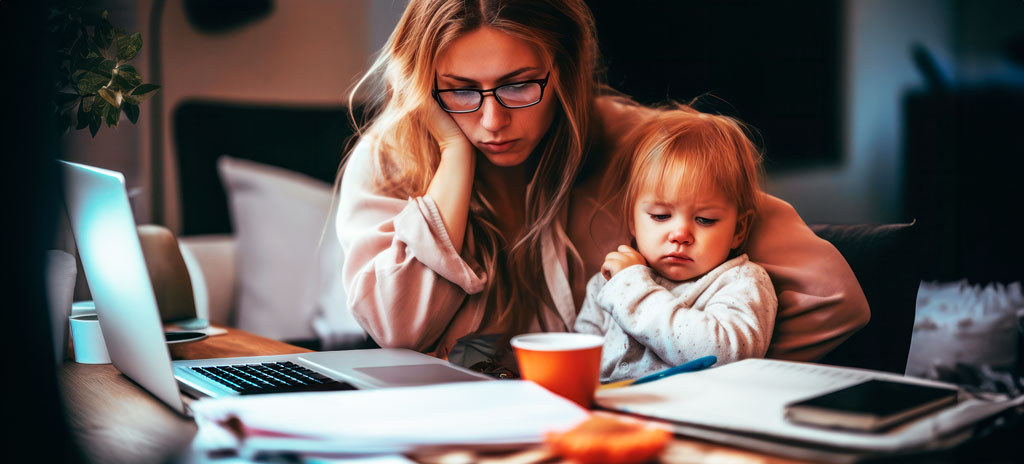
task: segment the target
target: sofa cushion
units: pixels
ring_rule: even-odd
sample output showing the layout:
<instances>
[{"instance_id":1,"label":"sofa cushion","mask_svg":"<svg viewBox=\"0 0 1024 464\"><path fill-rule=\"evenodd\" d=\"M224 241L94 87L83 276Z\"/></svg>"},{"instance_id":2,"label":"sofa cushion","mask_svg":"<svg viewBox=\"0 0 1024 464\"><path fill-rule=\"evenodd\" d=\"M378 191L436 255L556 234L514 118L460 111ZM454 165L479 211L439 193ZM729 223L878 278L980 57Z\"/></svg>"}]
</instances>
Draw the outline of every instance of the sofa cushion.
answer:
<instances>
[{"instance_id":1,"label":"sofa cushion","mask_svg":"<svg viewBox=\"0 0 1024 464\"><path fill-rule=\"evenodd\" d=\"M811 225L813 232L834 245L849 263L863 290L871 310L871 319L867 325L822 359L823 363L881 370L904 374L912 337L917 293L920 283L920 270L917 257L914 223L874 225L861 224L847 225Z\"/></svg>"},{"instance_id":2,"label":"sofa cushion","mask_svg":"<svg viewBox=\"0 0 1024 464\"><path fill-rule=\"evenodd\" d=\"M335 347L348 339L364 340L365 334L361 327L355 322L347 308L345 294L336 270L342 261L341 251L334 234L334 222L329 220L333 191L330 184L288 170L225 156L218 161L218 167L229 197L231 216L236 235L239 285L237 324L239 328L272 338L293 341L320 340L325 346Z\"/></svg>"}]
</instances>

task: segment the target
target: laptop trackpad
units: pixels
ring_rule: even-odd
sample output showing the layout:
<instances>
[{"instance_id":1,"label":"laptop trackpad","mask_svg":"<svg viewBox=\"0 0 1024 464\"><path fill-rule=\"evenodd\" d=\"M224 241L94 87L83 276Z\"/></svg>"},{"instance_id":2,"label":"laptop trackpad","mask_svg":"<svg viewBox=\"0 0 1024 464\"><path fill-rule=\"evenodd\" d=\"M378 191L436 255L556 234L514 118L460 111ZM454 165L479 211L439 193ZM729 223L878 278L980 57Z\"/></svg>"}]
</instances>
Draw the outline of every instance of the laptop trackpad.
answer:
<instances>
[{"instance_id":1,"label":"laptop trackpad","mask_svg":"<svg viewBox=\"0 0 1024 464\"><path fill-rule=\"evenodd\" d=\"M384 366L353 368L352 370L371 377L389 386L412 386L456 382L487 380L442 364L419 364L415 365Z\"/></svg>"}]
</instances>

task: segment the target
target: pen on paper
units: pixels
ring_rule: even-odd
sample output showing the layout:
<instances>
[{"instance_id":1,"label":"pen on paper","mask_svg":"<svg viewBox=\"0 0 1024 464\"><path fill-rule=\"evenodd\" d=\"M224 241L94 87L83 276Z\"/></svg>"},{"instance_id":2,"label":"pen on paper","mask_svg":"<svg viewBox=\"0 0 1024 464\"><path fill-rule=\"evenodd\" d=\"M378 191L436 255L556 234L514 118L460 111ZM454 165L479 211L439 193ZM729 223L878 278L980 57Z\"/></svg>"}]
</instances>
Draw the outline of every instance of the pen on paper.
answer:
<instances>
[{"instance_id":1,"label":"pen on paper","mask_svg":"<svg viewBox=\"0 0 1024 464\"><path fill-rule=\"evenodd\" d=\"M598 388L602 390L616 388L646 383L673 375L688 372L692 372L704 369L714 365L717 361L716 356L706 356L685 363L681 365L666 369L650 375L635 380L631 379L614 382L602 385Z\"/></svg>"},{"instance_id":2,"label":"pen on paper","mask_svg":"<svg viewBox=\"0 0 1024 464\"><path fill-rule=\"evenodd\" d=\"M706 356L688 362L681 365L664 370L636 380L633 385L641 384L661 379L670 376L682 373L701 370L711 366L717 362L716 356Z\"/></svg>"}]
</instances>

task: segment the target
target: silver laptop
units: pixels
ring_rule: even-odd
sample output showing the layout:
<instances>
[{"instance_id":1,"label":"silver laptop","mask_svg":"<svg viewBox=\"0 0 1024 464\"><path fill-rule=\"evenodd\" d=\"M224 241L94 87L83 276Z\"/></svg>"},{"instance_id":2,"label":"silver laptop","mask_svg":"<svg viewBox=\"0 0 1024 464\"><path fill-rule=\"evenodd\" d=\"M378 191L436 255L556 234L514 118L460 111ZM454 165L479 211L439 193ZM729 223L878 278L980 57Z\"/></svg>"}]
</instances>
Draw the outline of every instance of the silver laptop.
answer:
<instances>
[{"instance_id":1,"label":"silver laptop","mask_svg":"<svg viewBox=\"0 0 1024 464\"><path fill-rule=\"evenodd\" d=\"M381 349L317 352L301 354L179 361L171 361L153 289L144 259L122 173L61 161L64 177L66 207L110 358L117 369L182 415L189 413L181 391L195 398L264 393L357 389L421 385L448 382L486 380L491 378L410 349Z\"/></svg>"}]
</instances>

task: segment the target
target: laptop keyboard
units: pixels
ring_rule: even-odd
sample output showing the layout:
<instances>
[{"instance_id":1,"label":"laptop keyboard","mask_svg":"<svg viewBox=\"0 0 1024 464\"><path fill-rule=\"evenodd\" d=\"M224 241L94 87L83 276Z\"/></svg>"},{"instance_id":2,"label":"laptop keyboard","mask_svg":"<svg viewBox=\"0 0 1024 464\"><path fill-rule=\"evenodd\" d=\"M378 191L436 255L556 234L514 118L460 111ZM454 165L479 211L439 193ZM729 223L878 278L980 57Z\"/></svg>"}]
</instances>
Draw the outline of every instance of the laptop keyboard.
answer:
<instances>
[{"instance_id":1,"label":"laptop keyboard","mask_svg":"<svg viewBox=\"0 0 1024 464\"><path fill-rule=\"evenodd\" d=\"M242 395L292 392L351 390L356 389L352 385L334 380L322 374L294 363L286 362L196 367L191 367L194 371L231 389Z\"/></svg>"}]
</instances>

